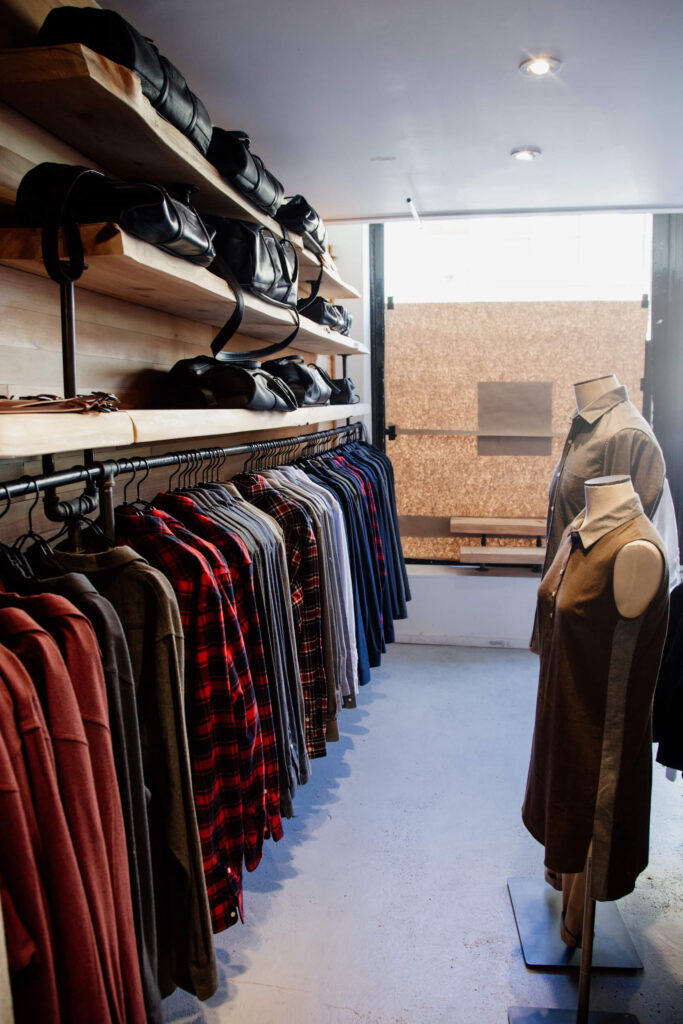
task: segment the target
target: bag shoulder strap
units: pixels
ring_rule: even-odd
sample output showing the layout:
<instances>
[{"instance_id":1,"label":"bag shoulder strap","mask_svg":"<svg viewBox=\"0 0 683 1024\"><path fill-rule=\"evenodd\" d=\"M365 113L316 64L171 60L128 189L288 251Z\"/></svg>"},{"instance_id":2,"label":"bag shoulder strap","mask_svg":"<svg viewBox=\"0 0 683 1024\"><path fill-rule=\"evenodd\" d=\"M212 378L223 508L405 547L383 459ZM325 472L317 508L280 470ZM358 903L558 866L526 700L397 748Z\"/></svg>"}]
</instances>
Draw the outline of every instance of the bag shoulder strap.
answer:
<instances>
[{"instance_id":1,"label":"bag shoulder strap","mask_svg":"<svg viewBox=\"0 0 683 1024\"><path fill-rule=\"evenodd\" d=\"M87 178L104 177L100 172L81 166L62 165L56 172L54 190L48 202L42 233L41 244L43 258L47 272L51 278L61 284L74 282L81 276L85 268L83 248L77 221L69 216L67 220L66 213L70 201ZM60 229L63 229L68 259L62 261L59 256Z\"/></svg>"},{"instance_id":2,"label":"bag shoulder strap","mask_svg":"<svg viewBox=\"0 0 683 1024\"><path fill-rule=\"evenodd\" d=\"M242 322L244 313L244 295L243 290L227 261L218 254L213 264L232 289L236 300L236 307L228 321L219 331L211 343L211 350L216 359L225 363L241 363L252 360L258 360L273 355L289 346L296 336L300 326L299 313L294 309L296 324L293 331L283 340L258 349L241 352L224 352L224 347L238 330ZM283 304L264 295L258 294L260 299L283 309Z\"/></svg>"}]
</instances>

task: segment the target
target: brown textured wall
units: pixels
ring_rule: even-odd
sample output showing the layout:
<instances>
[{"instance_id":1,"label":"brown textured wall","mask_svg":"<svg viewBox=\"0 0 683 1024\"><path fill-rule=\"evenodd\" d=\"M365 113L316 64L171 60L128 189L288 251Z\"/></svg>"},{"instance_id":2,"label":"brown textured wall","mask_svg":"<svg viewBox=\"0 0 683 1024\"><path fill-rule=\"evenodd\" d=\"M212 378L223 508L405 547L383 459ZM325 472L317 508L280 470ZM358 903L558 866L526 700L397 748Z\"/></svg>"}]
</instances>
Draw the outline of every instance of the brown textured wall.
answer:
<instances>
[{"instance_id":1,"label":"brown textured wall","mask_svg":"<svg viewBox=\"0 0 683 1024\"><path fill-rule=\"evenodd\" d=\"M548 484L574 409L572 383L614 372L627 387L631 400L641 408L640 380L643 373L647 313L638 302L557 302L430 304L400 304L386 314L386 386L387 422L402 428L466 431L466 436L401 435L387 446L396 470L399 511L401 515L545 516ZM477 456L477 386L479 381L544 381L553 380L553 440L551 456ZM405 538L404 549L409 558L458 558L459 539Z\"/></svg>"}]
</instances>

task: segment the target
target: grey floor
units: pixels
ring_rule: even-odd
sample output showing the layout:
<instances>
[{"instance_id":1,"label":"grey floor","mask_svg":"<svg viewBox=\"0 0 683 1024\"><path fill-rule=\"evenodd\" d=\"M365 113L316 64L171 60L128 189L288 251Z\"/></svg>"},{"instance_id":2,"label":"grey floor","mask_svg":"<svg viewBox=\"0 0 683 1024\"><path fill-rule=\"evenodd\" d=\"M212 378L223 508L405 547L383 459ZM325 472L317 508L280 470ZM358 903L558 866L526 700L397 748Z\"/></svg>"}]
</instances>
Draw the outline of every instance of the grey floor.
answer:
<instances>
[{"instance_id":1,"label":"grey floor","mask_svg":"<svg viewBox=\"0 0 683 1024\"><path fill-rule=\"evenodd\" d=\"M297 813L279 844L268 844L262 865L246 879L245 923L215 937L221 982L218 993L204 1005L180 991L165 1001L165 1021L187 1024L505 1024L508 1005L570 1008L576 1004L576 975L530 971L524 966L506 887L507 876L539 875L543 851L521 825L520 812L532 733L538 659L525 651L394 645L360 697L359 709L342 713L342 737L325 759L315 762L313 780L298 794ZM602 972L593 979L592 1009L636 1013L640 1024L683 1023L683 779L672 783L655 770L650 865L633 893L619 904L646 969L630 976Z\"/></svg>"}]
</instances>

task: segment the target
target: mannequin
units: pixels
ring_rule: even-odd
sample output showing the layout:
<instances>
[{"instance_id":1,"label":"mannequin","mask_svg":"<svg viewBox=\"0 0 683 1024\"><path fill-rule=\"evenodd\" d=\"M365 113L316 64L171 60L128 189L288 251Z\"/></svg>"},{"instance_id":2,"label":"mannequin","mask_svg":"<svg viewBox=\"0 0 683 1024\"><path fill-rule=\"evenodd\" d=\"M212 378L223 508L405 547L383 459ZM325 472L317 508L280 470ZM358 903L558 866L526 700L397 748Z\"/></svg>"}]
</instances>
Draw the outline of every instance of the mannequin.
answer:
<instances>
[{"instance_id":1,"label":"mannequin","mask_svg":"<svg viewBox=\"0 0 683 1024\"><path fill-rule=\"evenodd\" d=\"M553 876L563 875L563 939L569 946L581 943L586 856L592 844L593 870L590 897L613 901L633 890L637 876L647 864L651 770L650 708L665 634L668 605L668 578L664 545L646 516L629 476L621 475L588 480L584 489L586 508L568 527L539 590L539 644L541 657L536 722L523 816L527 829L546 847L546 865Z\"/></svg>"},{"instance_id":2,"label":"mannequin","mask_svg":"<svg viewBox=\"0 0 683 1024\"><path fill-rule=\"evenodd\" d=\"M575 383L573 387L577 408L579 412L602 395L618 387L619 382L615 374L612 373L601 377Z\"/></svg>"},{"instance_id":3,"label":"mannequin","mask_svg":"<svg viewBox=\"0 0 683 1024\"><path fill-rule=\"evenodd\" d=\"M577 407L563 451L552 477L548 502L546 555L543 576L551 564L564 530L585 505L583 486L586 480L608 475L623 474L629 475L642 503L645 514L651 518L658 505L664 484L665 468L661 450L649 424L629 400L626 388L620 384L614 373L575 383L574 392Z\"/></svg>"},{"instance_id":4,"label":"mannequin","mask_svg":"<svg viewBox=\"0 0 683 1024\"><path fill-rule=\"evenodd\" d=\"M615 559L612 583L615 603L620 615L631 620L644 613L657 591L664 571L663 559L657 547L648 540L634 540L622 547ZM587 481L585 487L586 508L584 523L588 527L605 516L612 515L634 492L630 477L605 477ZM563 896L561 934L564 942L571 947L580 945L582 937L586 872L575 874L565 874L560 877ZM586 385L578 384L574 393ZM577 393L577 405L580 409L580 397ZM589 386L599 382L586 382Z\"/></svg>"}]
</instances>

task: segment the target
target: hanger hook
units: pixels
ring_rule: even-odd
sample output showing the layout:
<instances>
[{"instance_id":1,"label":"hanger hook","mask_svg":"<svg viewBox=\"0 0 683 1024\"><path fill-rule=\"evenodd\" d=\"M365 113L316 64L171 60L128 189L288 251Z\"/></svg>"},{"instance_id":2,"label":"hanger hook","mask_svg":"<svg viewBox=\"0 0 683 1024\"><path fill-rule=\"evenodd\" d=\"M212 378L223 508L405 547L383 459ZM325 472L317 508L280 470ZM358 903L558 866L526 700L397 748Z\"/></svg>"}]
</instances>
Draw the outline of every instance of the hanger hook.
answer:
<instances>
[{"instance_id":1,"label":"hanger hook","mask_svg":"<svg viewBox=\"0 0 683 1024\"><path fill-rule=\"evenodd\" d=\"M150 472L150 467L148 462L143 458L139 459L142 463L145 470L145 475L138 481L136 491L136 499L139 503L142 501L140 492L141 486L149 476Z\"/></svg>"},{"instance_id":2,"label":"hanger hook","mask_svg":"<svg viewBox=\"0 0 683 1024\"><path fill-rule=\"evenodd\" d=\"M30 535L34 535L33 522L33 513L39 501L39 488L37 480L32 480L35 488L35 497L28 511L28 531Z\"/></svg>"},{"instance_id":3,"label":"hanger hook","mask_svg":"<svg viewBox=\"0 0 683 1024\"><path fill-rule=\"evenodd\" d=\"M127 472L129 468L131 475L124 486L123 493L123 503L124 505L128 504L127 495L128 488L135 480L137 473L133 458L124 460Z\"/></svg>"},{"instance_id":4,"label":"hanger hook","mask_svg":"<svg viewBox=\"0 0 683 1024\"><path fill-rule=\"evenodd\" d=\"M11 497L9 493L8 489L4 484L0 484L4 493L4 497L6 501L6 505L0 514L0 519L4 517L8 512L11 505Z\"/></svg>"}]
</instances>

